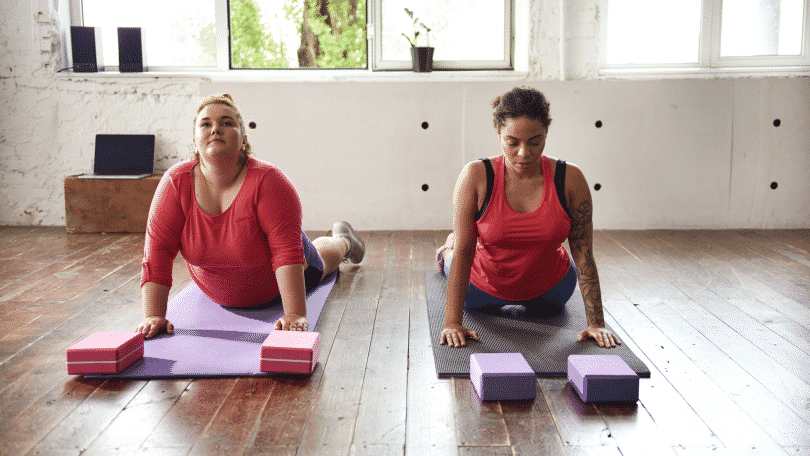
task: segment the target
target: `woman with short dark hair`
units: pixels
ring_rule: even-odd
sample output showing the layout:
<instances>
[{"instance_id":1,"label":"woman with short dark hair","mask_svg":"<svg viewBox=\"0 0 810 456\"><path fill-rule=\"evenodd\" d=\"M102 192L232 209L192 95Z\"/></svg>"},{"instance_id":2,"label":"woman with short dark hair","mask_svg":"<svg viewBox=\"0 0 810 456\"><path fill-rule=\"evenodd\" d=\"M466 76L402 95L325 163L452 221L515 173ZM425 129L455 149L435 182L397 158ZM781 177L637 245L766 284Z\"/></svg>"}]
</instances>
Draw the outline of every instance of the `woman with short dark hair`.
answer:
<instances>
[{"instance_id":1,"label":"woman with short dark hair","mask_svg":"<svg viewBox=\"0 0 810 456\"><path fill-rule=\"evenodd\" d=\"M495 126L502 148L502 155L469 163L460 174L454 193L454 230L437 253L438 268L449 277L444 326L439 342L454 347L465 346L467 336L478 340L478 335L461 325L464 308L495 314L504 305L522 305L528 317L547 318L560 314L574 291L578 279L585 306L587 326L578 336L579 341L592 337L602 347L613 347L621 341L605 327L599 280L593 254L592 200L585 177L577 166L543 155L550 122L548 102L542 92L529 88L516 88L493 100ZM571 248L570 255L561 244L567 239Z\"/></svg>"}]
</instances>

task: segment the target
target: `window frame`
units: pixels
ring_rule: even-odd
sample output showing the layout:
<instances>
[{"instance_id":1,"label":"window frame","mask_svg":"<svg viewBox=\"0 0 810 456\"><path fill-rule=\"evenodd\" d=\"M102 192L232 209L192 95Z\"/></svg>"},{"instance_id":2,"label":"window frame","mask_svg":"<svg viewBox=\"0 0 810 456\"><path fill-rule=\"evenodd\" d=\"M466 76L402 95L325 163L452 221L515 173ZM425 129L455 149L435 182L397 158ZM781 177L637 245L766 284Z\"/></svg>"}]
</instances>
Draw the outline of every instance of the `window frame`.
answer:
<instances>
[{"instance_id":1,"label":"window frame","mask_svg":"<svg viewBox=\"0 0 810 456\"><path fill-rule=\"evenodd\" d=\"M228 0L214 0L215 5L216 53L216 65L210 66L154 66L144 62L145 72L152 73L180 73L197 74L230 70L230 58L228 12ZM59 17L62 24L68 24L62 32L65 39L63 40L64 60L70 64L66 66L72 68L73 64L72 57L72 44L70 38L70 25L84 25L83 14L83 0L59 0ZM104 72L119 71L119 65L104 61ZM223 56L226 58L225 65L221 65ZM221 36L224 29L224 38Z\"/></svg>"},{"instance_id":2,"label":"window frame","mask_svg":"<svg viewBox=\"0 0 810 456\"><path fill-rule=\"evenodd\" d=\"M772 55L768 56L720 57L722 8L723 0L703 0L701 7L701 22L698 63L620 64L608 64L606 60L607 51L608 0L599 0L599 4L601 19L599 41L599 63L600 73L604 75L625 74L644 72L671 72L675 71L712 72L749 71L753 73L770 70L781 71L804 69L810 65L810 0L804 0L804 9L802 51L801 55L780 56Z\"/></svg>"},{"instance_id":3,"label":"window frame","mask_svg":"<svg viewBox=\"0 0 810 456\"><path fill-rule=\"evenodd\" d=\"M366 37L368 44L367 68L281 68L251 69L235 68L231 66L229 6L229 0L214 0L215 9L216 51L215 66L198 67L178 66L152 66L145 62L148 72L204 73L211 72L240 72L269 70L282 72L286 71L351 72L359 73L393 71L412 71L412 61L382 61L381 48L381 16L376 12L381 11L381 0L366 0L367 16ZM504 2L505 17L504 32L504 60L434 61L433 70L443 70L514 71L515 51L515 0L499 0ZM83 25L83 11L82 0L60 0L63 4L68 3L69 17L63 15L62 19L71 25ZM68 26L66 45L66 56L72 67L72 61ZM118 65L105 62L105 71L118 71Z\"/></svg>"},{"instance_id":4,"label":"window frame","mask_svg":"<svg viewBox=\"0 0 810 456\"><path fill-rule=\"evenodd\" d=\"M499 0L504 2L504 60L433 60L433 70L514 70L515 26L515 0ZM413 63L409 60L382 60L382 16L382 0L367 0L370 10L371 21L368 27L367 36L371 37L370 49L373 54L373 71L401 71L413 69Z\"/></svg>"}]
</instances>

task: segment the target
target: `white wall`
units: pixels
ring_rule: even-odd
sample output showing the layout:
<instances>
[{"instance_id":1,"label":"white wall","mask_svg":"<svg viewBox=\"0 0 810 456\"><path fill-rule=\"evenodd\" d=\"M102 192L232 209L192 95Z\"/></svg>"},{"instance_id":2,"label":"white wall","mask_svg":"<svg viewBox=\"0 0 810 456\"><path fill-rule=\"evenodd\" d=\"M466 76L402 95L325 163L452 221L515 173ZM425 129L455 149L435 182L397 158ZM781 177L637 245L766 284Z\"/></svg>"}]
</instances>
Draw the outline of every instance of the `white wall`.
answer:
<instances>
[{"instance_id":1,"label":"white wall","mask_svg":"<svg viewBox=\"0 0 810 456\"><path fill-rule=\"evenodd\" d=\"M0 225L65 225L63 180L66 176L92 172L95 134L100 133L151 133L156 135L156 168L164 170L190 153L193 113L189 110L198 97L200 78L113 78L69 77L55 72L61 68L55 0L15 0L0 2Z\"/></svg>"},{"instance_id":2,"label":"white wall","mask_svg":"<svg viewBox=\"0 0 810 456\"><path fill-rule=\"evenodd\" d=\"M810 139L809 78L786 78L625 81L597 80L596 40L599 16L595 0L567 2L532 0L526 5L532 19L528 25L527 79L454 80L441 77L363 82L207 82L201 77L85 77L56 75L59 61L53 0L21 0L0 5L0 225L64 225L63 179L67 175L90 172L95 133L153 133L157 135L156 168L163 171L189 154L193 108L199 94L232 92L247 118L258 124L249 134L259 157L277 164L290 175L303 197L306 228L323 229L336 219L348 219L362 229L450 228L452 187L464 162L498 152L488 101L513 86L527 84L545 91L551 103L552 125L546 153L581 165L591 184L600 183L603 189L594 193L596 228L765 228L810 227Z\"/></svg>"},{"instance_id":3,"label":"white wall","mask_svg":"<svg viewBox=\"0 0 810 456\"><path fill-rule=\"evenodd\" d=\"M642 228L808 227L810 200L810 135L807 99L795 95L810 93L810 78L794 79L627 81L538 81L532 85L542 90L550 101L553 120L545 153L580 165L592 186L599 182L601 190L593 192L597 228ZM312 83L306 84L202 83L201 93L231 93L240 104L244 116L258 126L249 134L257 157L281 166L296 184L304 202L306 226L316 228L327 226L337 219L358 220L360 225L383 229L433 229L450 227L452 189L462 165L472 160L500 153L488 101L513 87L514 83L454 82L410 83ZM775 118L781 119L780 128L772 126Z\"/></svg>"}]
</instances>

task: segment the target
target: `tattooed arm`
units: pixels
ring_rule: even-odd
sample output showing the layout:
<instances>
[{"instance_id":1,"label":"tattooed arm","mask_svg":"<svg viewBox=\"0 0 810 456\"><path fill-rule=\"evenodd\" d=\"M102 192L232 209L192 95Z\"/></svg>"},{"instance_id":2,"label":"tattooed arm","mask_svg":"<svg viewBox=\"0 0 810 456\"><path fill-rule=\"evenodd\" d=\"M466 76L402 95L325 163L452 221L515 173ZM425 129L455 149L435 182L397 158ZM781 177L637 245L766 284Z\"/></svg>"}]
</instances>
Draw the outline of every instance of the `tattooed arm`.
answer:
<instances>
[{"instance_id":1,"label":"tattooed arm","mask_svg":"<svg viewBox=\"0 0 810 456\"><path fill-rule=\"evenodd\" d=\"M568 239L573 259L577 267L578 279L584 303L587 322L588 327L579 334L580 341L590 338L594 338L601 347L614 347L620 341L613 333L605 328L605 324L602 303L600 282L593 253L593 225L592 221L593 211L592 199L586 179L579 168L569 163L567 167L566 178L566 197L571 215L571 229Z\"/></svg>"}]
</instances>

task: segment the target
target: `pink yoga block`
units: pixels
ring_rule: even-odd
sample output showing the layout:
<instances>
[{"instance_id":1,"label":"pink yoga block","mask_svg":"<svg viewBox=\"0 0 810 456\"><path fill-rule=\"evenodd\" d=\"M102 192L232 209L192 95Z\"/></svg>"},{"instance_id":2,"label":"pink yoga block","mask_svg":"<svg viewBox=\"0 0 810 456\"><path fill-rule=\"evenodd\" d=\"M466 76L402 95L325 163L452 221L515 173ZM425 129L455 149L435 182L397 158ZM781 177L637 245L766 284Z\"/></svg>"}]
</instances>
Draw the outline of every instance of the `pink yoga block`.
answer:
<instances>
[{"instance_id":1,"label":"pink yoga block","mask_svg":"<svg viewBox=\"0 0 810 456\"><path fill-rule=\"evenodd\" d=\"M580 397L585 402L634 402L638 400L639 392L639 376L617 355L569 355L568 360L568 379Z\"/></svg>"},{"instance_id":2,"label":"pink yoga block","mask_svg":"<svg viewBox=\"0 0 810 456\"><path fill-rule=\"evenodd\" d=\"M320 352L320 334L315 332L287 331L275 330L268 335L263 343L261 351L260 371L270 373L307 374L312 373L318 360Z\"/></svg>"},{"instance_id":3,"label":"pink yoga block","mask_svg":"<svg viewBox=\"0 0 810 456\"><path fill-rule=\"evenodd\" d=\"M96 332L71 347L67 351L67 369L69 375L98 374L118 374L143 356L144 352L144 336L139 332Z\"/></svg>"},{"instance_id":4,"label":"pink yoga block","mask_svg":"<svg viewBox=\"0 0 810 456\"><path fill-rule=\"evenodd\" d=\"M480 399L485 401L508 400L527 400L536 398L536 376L534 371L521 353L477 353L470 356L470 378L473 386Z\"/></svg>"}]
</instances>

